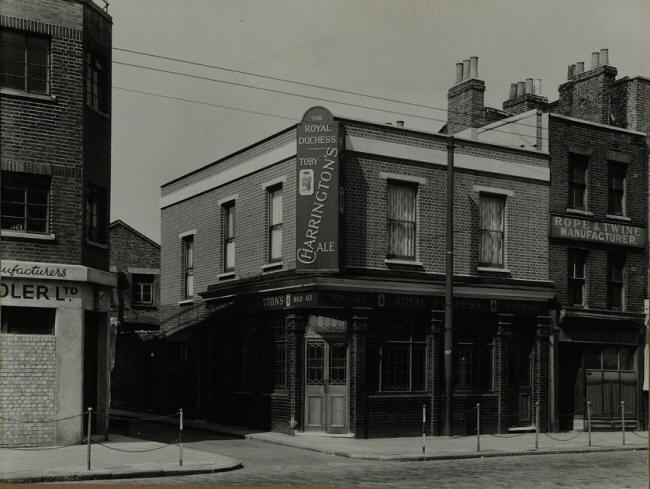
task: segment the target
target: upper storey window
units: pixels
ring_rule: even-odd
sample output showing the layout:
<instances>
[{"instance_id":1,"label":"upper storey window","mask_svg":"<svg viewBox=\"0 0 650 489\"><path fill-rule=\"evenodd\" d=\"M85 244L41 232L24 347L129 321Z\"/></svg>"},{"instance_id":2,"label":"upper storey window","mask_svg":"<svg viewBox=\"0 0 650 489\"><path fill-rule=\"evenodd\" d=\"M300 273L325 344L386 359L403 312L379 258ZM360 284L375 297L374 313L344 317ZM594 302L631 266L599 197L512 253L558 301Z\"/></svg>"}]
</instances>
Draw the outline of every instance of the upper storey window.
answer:
<instances>
[{"instance_id":1,"label":"upper storey window","mask_svg":"<svg viewBox=\"0 0 650 489\"><path fill-rule=\"evenodd\" d=\"M482 193L480 196L480 241L479 262L481 266L503 268L505 260L505 196L501 195Z\"/></svg>"},{"instance_id":2,"label":"upper storey window","mask_svg":"<svg viewBox=\"0 0 650 489\"><path fill-rule=\"evenodd\" d=\"M90 241L102 244L106 243L107 218L108 212L106 198L106 191L98 187L90 185L87 190L86 197L86 238Z\"/></svg>"},{"instance_id":3,"label":"upper storey window","mask_svg":"<svg viewBox=\"0 0 650 489\"><path fill-rule=\"evenodd\" d=\"M416 206L417 186L413 184L395 181L388 181L388 258L394 258L415 259L416 253Z\"/></svg>"},{"instance_id":4,"label":"upper storey window","mask_svg":"<svg viewBox=\"0 0 650 489\"><path fill-rule=\"evenodd\" d=\"M608 214L612 215L621 216L625 216L625 187L626 167L621 164L610 162L608 169Z\"/></svg>"},{"instance_id":5,"label":"upper storey window","mask_svg":"<svg viewBox=\"0 0 650 489\"><path fill-rule=\"evenodd\" d=\"M587 167L588 159L585 155L570 154L569 161L569 184L568 207L572 209L587 210Z\"/></svg>"},{"instance_id":6,"label":"upper storey window","mask_svg":"<svg viewBox=\"0 0 650 489\"><path fill-rule=\"evenodd\" d=\"M1 225L2 229L32 233L48 233L50 179L48 176L2 171L1 200Z\"/></svg>"},{"instance_id":7,"label":"upper storey window","mask_svg":"<svg viewBox=\"0 0 650 489\"><path fill-rule=\"evenodd\" d=\"M88 106L97 111L104 113L108 113L108 81L106 63L103 57L91 52L87 54L87 67L86 96Z\"/></svg>"},{"instance_id":8,"label":"upper storey window","mask_svg":"<svg viewBox=\"0 0 650 489\"><path fill-rule=\"evenodd\" d=\"M36 94L48 94L50 87L50 43L47 38L13 31L2 30L0 34L0 85L4 88L13 89Z\"/></svg>"}]
</instances>

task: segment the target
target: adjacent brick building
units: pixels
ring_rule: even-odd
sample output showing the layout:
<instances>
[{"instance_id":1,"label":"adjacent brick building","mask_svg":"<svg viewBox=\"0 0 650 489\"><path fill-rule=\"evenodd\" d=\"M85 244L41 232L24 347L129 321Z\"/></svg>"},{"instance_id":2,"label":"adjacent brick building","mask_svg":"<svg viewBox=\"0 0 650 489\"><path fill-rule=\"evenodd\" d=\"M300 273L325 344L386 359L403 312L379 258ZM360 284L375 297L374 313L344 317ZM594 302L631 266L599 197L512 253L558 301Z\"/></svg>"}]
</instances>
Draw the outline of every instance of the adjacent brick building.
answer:
<instances>
[{"instance_id":1,"label":"adjacent brick building","mask_svg":"<svg viewBox=\"0 0 650 489\"><path fill-rule=\"evenodd\" d=\"M643 77L626 77L616 80L617 70L610 63L607 49L592 53L591 69L585 70L583 61L569 66L567 81L559 86L559 99L551 103L539 92L540 82L531 79L513 84L498 121L487 125L476 124L477 129L449 125L450 132L488 142L534 147L549 153L551 174L549 230L550 277L557 289L553 318L554 330L552 371L557 372L552 380L551 409L554 425L561 428L582 427L588 404L596 427L620 426L621 402L625 403L625 417L633 427L647 420L647 396L642 389L645 372L643 350L646 339L644 302L647 298L648 135L650 115L650 79ZM476 106L473 113L481 114L484 107ZM470 82L460 80L455 90Z\"/></svg>"},{"instance_id":2,"label":"adjacent brick building","mask_svg":"<svg viewBox=\"0 0 650 489\"><path fill-rule=\"evenodd\" d=\"M98 415L92 421L98 431L106 430L109 393L108 318L111 290L116 280L109 271L108 218L110 187L110 144L111 17L91 0L4 0L0 14L0 119L2 279L1 290L0 412L2 417L0 443L4 445L39 445L81 442L85 421L81 413L91 406Z\"/></svg>"},{"instance_id":3,"label":"adjacent brick building","mask_svg":"<svg viewBox=\"0 0 650 489\"><path fill-rule=\"evenodd\" d=\"M117 274L117 286L113 291L113 298L111 306L111 323L116 333L111 378L111 408L146 409L154 407L160 402L159 386L165 381L160 369L160 320L159 316L160 290L160 245L121 220L115 220L110 225L110 271Z\"/></svg>"},{"instance_id":4,"label":"adjacent brick building","mask_svg":"<svg viewBox=\"0 0 650 489\"><path fill-rule=\"evenodd\" d=\"M443 339L446 217L446 172L449 136L397 126L332 117L325 108L310 108L300 123L162 186L161 307L162 333L176 344L176 384L168 377L170 407L184 407L189 415L227 423L288 432L350 433L359 438L421 434L424 405L427 434L442 434L444 416ZM454 369L453 432L471 433L475 425L474 405L480 401L484 430L495 432L532 424L534 402L541 403L543 430L548 428L549 301L556 295L549 277L548 228L550 171L548 153L455 137Z\"/></svg>"}]
</instances>

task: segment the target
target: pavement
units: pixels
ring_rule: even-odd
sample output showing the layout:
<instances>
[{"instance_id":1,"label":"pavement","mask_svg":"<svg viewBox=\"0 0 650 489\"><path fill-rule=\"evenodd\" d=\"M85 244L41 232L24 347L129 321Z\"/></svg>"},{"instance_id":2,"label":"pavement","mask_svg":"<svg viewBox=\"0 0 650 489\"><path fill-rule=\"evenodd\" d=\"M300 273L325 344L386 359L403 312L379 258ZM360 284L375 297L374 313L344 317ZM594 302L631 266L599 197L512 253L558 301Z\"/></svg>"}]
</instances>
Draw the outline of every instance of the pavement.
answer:
<instances>
[{"instance_id":1,"label":"pavement","mask_svg":"<svg viewBox=\"0 0 650 489\"><path fill-rule=\"evenodd\" d=\"M479 451L476 436L456 437L418 437L361 439L304 434L290 435L273 432L259 432L249 428L228 426L196 420L184 420L185 428L291 447L354 459L402 462L573 453L613 452L648 449L648 431L626 431L624 445L621 431L591 433L591 447L588 443L588 433L579 431L559 433L539 434L536 447L536 434L528 432L498 435L481 434ZM179 466L179 444L167 445L111 433L108 442L92 442L91 470L87 470L87 445L75 445L61 448L17 449L0 448L0 482L34 482L103 479L118 479L173 476L217 472L242 468L242 463L236 459L202 450L199 443L185 444L183 451L183 465ZM136 422L150 418L150 414L111 410L111 414L120 418L122 423ZM178 424L178 419L164 418L155 422L171 425Z\"/></svg>"},{"instance_id":2,"label":"pavement","mask_svg":"<svg viewBox=\"0 0 650 489\"><path fill-rule=\"evenodd\" d=\"M179 465L179 444L168 445L114 434L109 434L109 441L103 441L104 437L94 437L91 446L91 470L87 464L87 444L58 447L43 447L18 449L0 448L0 483L41 482L106 479L116 479L186 475L228 471L243 467L241 462L233 458L183 447L183 465Z\"/></svg>"}]
</instances>

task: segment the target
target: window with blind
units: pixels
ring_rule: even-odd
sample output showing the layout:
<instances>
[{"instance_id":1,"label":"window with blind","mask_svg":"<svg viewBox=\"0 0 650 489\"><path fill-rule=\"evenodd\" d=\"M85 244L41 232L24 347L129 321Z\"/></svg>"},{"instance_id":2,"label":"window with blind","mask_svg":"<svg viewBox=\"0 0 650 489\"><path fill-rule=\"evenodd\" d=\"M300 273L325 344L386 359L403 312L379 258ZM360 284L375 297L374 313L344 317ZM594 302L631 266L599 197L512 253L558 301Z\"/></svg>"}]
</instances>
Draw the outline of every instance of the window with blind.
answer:
<instances>
[{"instance_id":1,"label":"window with blind","mask_svg":"<svg viewBox=\"0 0 650 489\"><path fill-rule=\"evenodd\" d=\"M223 206L223 265L224 271L233 271L235 268L235 202L231 201Z\"/></svg>"},{"instance_id":2,"label":"window with blind","mask_svg":"<svg viewBox=\"0 0 650 489\"><path fill-rule=\"evenodd\" d=\"M281 185L268 189L268 204L269 226L268 244L269 254L269 262L282 261L283 222L283 193Z\"/></svg>"},{"instance_id":3,"label":"window with blind","mask_svg":"<svg viewBox=\"0 0 650 489\"><path fill-rule=\"evenodd\" d=\"M608 275L608 282L607 286L608 294L608 305L607 303L608 309L623 310L624 298L624 274L625 256L617 253L608 253L607 259Z\"/></svg>"},{"instance_id":4,"label":"window with blind","mask_svg":"<svg viewBox=\"0 0 650 489\"><path fill-rule=\"evenodd\" d=\"M625 185L626 167L622 164L610 162L608 168L608 214L621 216L625 215Z\"/></svg>"},{"instance_id":5,"label":"window with blind","mask_svg":"<svg viewBox=\"0 0 650 489\"><path fill-rule=\"evenodd\" d=\"M586 263L587 255L585 250L570 249L568 253L568 303L572 305L585 305L586 293Z\"/></svg>"},{"instance_id":6,"label":"window with blind","mask_svg":"<svg viewBox=\"0 0 650 489\"><path fill-rule=\"evenodd\" d=\"M49 229L49 208L50 176L2 171L0 196L1 200L1 225L2 229L32 233L47 233Z\"/></svg>"},{"instance_id":7,"label":"window with blind","mask_svg":"<svg viewBox=\"0 0 650 489\"><path fill-rule=\"evenodd\" d=\"M504 267L505 244L505 196L499 195L482 193L480 196L480 239L479 262L481 266L497 267L501 268Z\"/></svg>"},{"instance_id":8,"label":"window with blind","mask_svg":"<svg viewBox=\"0 0 650 489\"><path fill-rule=\"evenodd\" d=\"M586 210L587 206L587 174L588 158L587 156L570 153L569 157L568 166L569 178L568 187L568 207L574 209Z\"/></svg>"},{"instance_id":9,"label":"window with blind","mask_svg":"<svg viewBox=\"0 0 650 489\"><path fill-rule=\"evenodd\" d=\"M416 207L417 185L394 181L389 181L387 185L388 196L388 246L387 257L392 258L415 259L416 255Z\"/></svg>"},{"instance_id":10,"label":"window with blind","mask_svg":"<svg viewBox=\"0 0 650 489\"><path fill-rule=\"evenodd\" d=\"M31 93L44 94L50 93L50 40L44 37L7 30L1 30L0 35L0 86Z\"/></svg>"}]
</instances>

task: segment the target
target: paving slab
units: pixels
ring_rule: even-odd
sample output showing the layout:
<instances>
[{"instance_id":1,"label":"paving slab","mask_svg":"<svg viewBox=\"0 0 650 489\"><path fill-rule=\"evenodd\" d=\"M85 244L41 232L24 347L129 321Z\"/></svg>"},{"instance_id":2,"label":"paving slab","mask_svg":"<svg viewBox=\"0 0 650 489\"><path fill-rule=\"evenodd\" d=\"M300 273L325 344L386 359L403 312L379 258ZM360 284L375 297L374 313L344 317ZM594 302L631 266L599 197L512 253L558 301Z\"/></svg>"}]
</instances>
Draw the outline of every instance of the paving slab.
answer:
<instances>
[{"instance_id":1,"label":"paving slab","mask_svg":"<svg viewBox=\"0 0 650 489\"><path fill-rule=\"evenodd\" d=\"M111 434L108 441L93 441L91 448L91 470L87 465L87 445L81 444L63 447L43 447L19 449L0 448L0 483L35 482L151 477L219 472L242 468L242 463L234 458L183 447L183 464L179 465L179 444L170 445Z\"/></svg>"}]
</instances>

